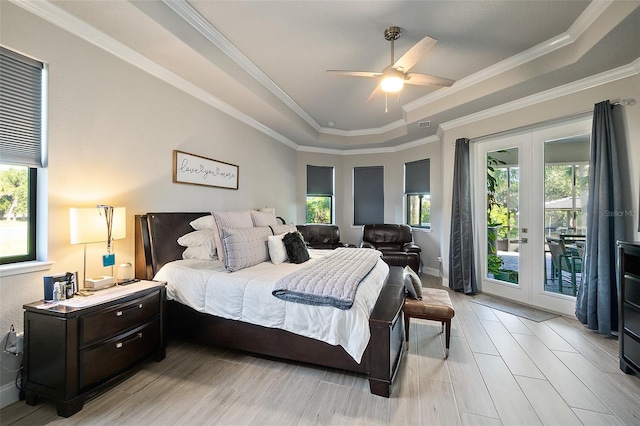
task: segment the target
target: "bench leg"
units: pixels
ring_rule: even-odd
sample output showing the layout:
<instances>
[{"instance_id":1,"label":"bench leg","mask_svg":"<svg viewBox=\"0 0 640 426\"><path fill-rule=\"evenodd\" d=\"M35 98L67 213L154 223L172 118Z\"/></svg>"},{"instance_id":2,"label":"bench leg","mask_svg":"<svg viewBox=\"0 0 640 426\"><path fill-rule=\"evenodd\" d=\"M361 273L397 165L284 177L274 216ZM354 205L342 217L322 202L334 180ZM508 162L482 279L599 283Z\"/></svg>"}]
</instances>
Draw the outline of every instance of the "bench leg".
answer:
<instances>
[{"instance_id":1,"label":"bench leg","mask_svg":"<svg viewBox=\"0 0 640 426\"><path fill-rule=\"evenodd\" d=\"M410 319L411 317L405 313L404 314L405 336L406 344L406 350L408 350L409 344L409 329Z\"/></svg>"},{"instance_id":2,"label":"bench leg","mask_svg":"<svg viewBox=\"0 0 640 426\"><path fill-rule=\"evenodd\" d=\"M442 323L444 327L446 323L445 345L446 349L445 350L445 359L448 359L449 353L450 340L451 328L451 319L449 319L445 322Z\"/></svg>"}]
</instances>

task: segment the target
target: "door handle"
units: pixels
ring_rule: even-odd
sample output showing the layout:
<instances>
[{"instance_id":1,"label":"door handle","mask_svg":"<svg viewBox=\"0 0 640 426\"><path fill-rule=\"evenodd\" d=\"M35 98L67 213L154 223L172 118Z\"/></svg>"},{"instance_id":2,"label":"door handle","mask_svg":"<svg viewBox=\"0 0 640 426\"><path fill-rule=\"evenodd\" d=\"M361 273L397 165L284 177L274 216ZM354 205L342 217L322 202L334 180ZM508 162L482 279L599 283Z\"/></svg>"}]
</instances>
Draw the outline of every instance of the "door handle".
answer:
<instances>
[{"instance_id":1,"label":"door handle","mask_svg":"<svg viewBox=\"0 0 640 426\"><path fill-rule=\"evenodd\" d=\"M528 238L523 238L521 239L515 240L511 240L511 242L518 243L524 243L524 244L528 243Z\"/></svg>"}]
</instances>

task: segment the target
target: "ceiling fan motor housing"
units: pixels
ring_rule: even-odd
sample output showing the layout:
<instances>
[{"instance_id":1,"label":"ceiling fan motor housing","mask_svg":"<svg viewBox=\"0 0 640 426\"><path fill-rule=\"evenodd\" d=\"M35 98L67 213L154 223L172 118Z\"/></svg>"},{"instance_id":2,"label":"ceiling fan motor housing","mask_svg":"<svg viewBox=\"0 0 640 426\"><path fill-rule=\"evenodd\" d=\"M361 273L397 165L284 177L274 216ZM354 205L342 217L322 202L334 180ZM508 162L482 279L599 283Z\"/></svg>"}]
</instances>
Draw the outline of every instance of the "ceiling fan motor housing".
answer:
<instances>
[{"instance_id":1,"label":"ceiling fan motor housing","mask_svg":"<svg viewBox=\"0 0 640 426\"><path fill-rule=\"evenodd\" d=\"M384 35L386 40L388 41L397 40L401 35L401 31L400 27L394 26L392 26L385 29Z\"/></svg>"}]
</instances>

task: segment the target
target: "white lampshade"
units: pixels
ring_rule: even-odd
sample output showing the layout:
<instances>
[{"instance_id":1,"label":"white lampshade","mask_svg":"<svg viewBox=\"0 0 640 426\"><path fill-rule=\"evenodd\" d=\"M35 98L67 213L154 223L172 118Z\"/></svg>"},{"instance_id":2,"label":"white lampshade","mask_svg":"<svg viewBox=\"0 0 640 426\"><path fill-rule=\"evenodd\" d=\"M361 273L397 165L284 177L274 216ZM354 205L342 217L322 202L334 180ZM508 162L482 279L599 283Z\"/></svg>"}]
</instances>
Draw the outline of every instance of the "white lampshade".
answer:
<instances>
[{"instance_id":1,"label":"white lampshade","mask_svg":"<svg viewBox=\"0 0 640 426\"><path fill-rule=\"evenodd\" d=\"M107 241L107 226L103 208L92 207L94 208L70 208L70 238L71 244L83 244L101 242ZM113 209L112 240L123 239L126 237L126 207L117 207Z\"/></svg>"}]
</instances>

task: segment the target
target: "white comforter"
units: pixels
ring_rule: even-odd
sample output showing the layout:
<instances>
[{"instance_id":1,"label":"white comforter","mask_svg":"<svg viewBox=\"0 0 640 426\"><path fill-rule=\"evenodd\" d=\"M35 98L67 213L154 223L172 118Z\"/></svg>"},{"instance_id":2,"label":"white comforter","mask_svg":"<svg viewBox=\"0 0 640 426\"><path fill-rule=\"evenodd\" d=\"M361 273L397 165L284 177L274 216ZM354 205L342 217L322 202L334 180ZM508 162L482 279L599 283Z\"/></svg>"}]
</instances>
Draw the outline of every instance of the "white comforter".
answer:
<instances>
[{"instance_id":1,"label":"white comforter","mask_svg":"<svg viewBox=\"0 0 640 426\"><path fill-rule=\"evenodd\" d=\"M272 295L274 284L282 277L305 266L306 263L296 265L287 262L277 265L267 262L231 273L226 271L222 262L190 259L171 262L159 270L154 279L167 282L167 296L169 300L175 300L198 311L229 319L242 321L267 327L282 329L334 345L340 345L359 364L370 337L368 319L389 271L387 264L380 260L359 286L352 309L343 310L332 307L308 305L280 300ZM326 250L309 250L311 262L331 252Z\"/></svg>"}]
</instances>

